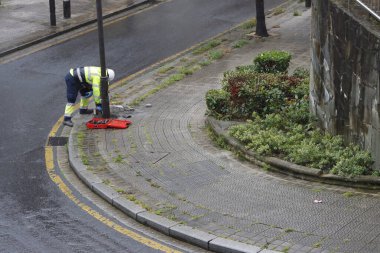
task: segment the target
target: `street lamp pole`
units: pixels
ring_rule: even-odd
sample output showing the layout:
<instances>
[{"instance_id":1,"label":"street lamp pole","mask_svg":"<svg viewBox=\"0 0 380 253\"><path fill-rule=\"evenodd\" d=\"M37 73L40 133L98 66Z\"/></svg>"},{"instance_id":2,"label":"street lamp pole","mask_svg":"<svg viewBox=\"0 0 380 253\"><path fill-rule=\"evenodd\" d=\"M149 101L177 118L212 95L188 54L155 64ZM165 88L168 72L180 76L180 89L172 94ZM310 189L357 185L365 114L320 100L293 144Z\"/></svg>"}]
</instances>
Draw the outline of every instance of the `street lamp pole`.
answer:
<instances>
[{"instance_id":1,"label":"street lamp pole","mask_svg":"<svg viewBox=\"0 0 380 253\"><path fill-rule=\"evenodd\" d=\"M105 118L110 118L110 109L109 105L108 88L108 78L106 75L105 51L104 42L103 21L102 10L102 4L101 0L96 0L97 16L98 31L99 45L100 64L101 66L101 93L102 113L102 117Z\"/></svg>"}]
</instances>

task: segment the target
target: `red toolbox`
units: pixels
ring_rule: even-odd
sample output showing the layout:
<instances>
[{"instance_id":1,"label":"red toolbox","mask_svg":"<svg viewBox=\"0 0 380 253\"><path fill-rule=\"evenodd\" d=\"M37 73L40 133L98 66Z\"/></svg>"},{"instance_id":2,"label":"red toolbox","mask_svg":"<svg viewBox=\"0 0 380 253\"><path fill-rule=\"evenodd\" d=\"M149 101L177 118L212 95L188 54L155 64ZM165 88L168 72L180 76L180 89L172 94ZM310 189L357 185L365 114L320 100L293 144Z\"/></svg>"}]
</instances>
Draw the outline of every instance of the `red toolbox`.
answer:
<instances>
[{"instance_id":1,"label":"red toolbox","mask_svg":"<svg viewBox=\"0 0 380 253\"><path fill-rule=\"evenodd\" d=\"M86 123L87 128L92 129L103 129L110 128L123 129L128 128L129 125L133 123L132 122L128 120L116 119L110 119L98 118L94 118L92 119Z\"/></svg>"}]
</instances>

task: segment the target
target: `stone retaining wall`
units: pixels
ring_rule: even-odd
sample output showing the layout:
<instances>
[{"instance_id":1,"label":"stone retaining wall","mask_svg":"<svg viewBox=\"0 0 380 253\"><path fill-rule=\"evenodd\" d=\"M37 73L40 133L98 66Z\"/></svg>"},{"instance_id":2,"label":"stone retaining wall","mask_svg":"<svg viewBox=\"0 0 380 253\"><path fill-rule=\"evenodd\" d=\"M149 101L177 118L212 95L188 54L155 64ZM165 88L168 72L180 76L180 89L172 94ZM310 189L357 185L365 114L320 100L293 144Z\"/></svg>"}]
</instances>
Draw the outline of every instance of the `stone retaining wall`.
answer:
<instances>
[{"instance_id":1,"label":"stone retaining wall","mask_svg":"<svg viewBox=\"0 0 380 253\"><path fill-rule=\"evenodd\" d=\"M311 39L312 48L311 85L311 110L317 117L322 127L332 134L339 134L344 136L345 141L356 143L371 152L375 160L375 168L380 169L380 80L379 76L380 68L380 23L370 18L364 10L355 5L354 0L313 0L312 11Z\"/></svg>"}]
</instances>

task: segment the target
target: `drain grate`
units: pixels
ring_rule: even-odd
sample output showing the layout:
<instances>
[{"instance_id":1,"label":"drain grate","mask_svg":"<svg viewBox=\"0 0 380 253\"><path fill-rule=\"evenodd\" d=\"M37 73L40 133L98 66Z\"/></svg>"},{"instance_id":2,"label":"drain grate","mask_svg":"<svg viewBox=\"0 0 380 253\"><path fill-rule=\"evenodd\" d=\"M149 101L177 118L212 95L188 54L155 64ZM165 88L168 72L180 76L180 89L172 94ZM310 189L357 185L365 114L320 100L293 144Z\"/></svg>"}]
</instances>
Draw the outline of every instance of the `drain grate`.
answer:
<instances>
[{"instance_id":1,"label":"drain grate","mask_svg":"<svg viewBox=\"0 0 380 253\"><path fill-rule=\"evenodd\" d=\"M49 137L48 144L48 146L62 146L66 145L68 141L68 137Z\"/></svg>"}]
</instances>

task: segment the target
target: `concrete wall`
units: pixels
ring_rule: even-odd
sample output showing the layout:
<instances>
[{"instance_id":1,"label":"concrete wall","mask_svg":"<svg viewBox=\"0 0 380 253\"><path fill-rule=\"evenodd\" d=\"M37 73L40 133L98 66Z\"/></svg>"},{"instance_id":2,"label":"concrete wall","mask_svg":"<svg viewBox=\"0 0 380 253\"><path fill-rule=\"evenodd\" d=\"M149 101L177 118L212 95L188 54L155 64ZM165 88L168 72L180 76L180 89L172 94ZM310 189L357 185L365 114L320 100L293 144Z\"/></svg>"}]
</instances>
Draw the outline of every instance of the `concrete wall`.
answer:
<instances>
[{"instance_id":1,"label":"concrete wall","mask_svg":"<svg viewBox=\"0 0 380 253\"><path fill-rule=\"evenodd\" d=\"M312 52L311 81L311 110L317 117L322 127L331 133L343 135L347 142L353 142L370 151L375 159L375 168L380 169L380 79L379 75L380 69L380 22L371 19L368 14L360 8L355 6L353 0L312 0L312 24L311 28Z\"/></svg>"}]
</instances>

